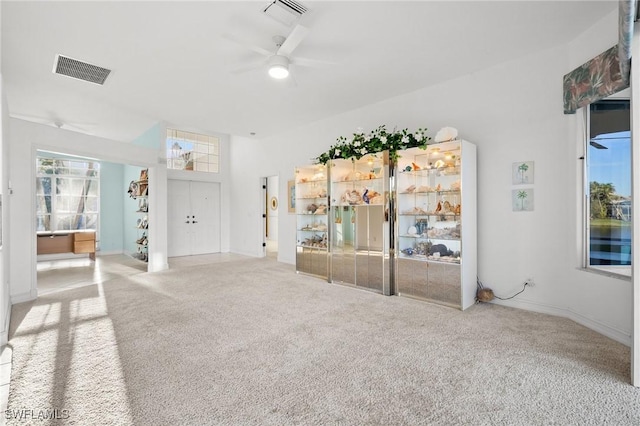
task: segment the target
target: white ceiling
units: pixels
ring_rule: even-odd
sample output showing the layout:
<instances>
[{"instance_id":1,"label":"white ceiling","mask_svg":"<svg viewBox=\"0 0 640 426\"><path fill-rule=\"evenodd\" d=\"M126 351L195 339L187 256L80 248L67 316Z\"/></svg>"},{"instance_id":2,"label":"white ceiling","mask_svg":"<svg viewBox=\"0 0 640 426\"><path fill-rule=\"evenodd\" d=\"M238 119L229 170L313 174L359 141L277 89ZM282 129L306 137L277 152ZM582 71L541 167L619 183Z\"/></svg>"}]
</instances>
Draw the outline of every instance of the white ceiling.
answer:
<instances>
[{"instance_id":1,"label":"white ceiling","mask_svg":"<svg viewBox=\"0 0 640 426\"><path fill-rule=\"evenodd\" d=\"M234 69L261 61L265 58L221 36L226 33L273 50L272 35L287 35L292 30L260 12L269 0L256 1L144 2L2 2L2 69L10 114L62 122L96 135L129 142L160 120L185 128L247 136L254 131L259 138L450 79L567 42L617 7L617 1L469 1L389 1L323 2L301 1L312 10L301 22L311 30L292 55L336 63L322 68L291 67L297 81L296 87L269 79L262 70L232 75ZM53 74L54 57L59 53L114 70L103 87Z\"/></svg>"}]
</instances>

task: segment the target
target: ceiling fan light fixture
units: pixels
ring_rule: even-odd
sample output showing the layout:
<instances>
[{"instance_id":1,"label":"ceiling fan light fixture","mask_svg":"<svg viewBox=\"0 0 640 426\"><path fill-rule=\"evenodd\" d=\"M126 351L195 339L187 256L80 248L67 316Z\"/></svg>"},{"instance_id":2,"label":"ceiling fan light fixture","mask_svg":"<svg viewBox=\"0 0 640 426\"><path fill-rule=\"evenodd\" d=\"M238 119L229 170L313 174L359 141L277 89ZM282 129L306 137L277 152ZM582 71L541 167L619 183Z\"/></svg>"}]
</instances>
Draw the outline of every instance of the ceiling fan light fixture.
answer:
<instances>
[{"instance_id":1,"label":"ceiling fan light fixture","mask_svg":"<svg viewBox=\"0 0 640 426\"><path fill-rule=\"evenodd\" d=\"M268 72L271 77L275 79L283 79L289 77L289 61L286 57L279 55L273 55L269 61Z\"/></svg>"}]
</instances>

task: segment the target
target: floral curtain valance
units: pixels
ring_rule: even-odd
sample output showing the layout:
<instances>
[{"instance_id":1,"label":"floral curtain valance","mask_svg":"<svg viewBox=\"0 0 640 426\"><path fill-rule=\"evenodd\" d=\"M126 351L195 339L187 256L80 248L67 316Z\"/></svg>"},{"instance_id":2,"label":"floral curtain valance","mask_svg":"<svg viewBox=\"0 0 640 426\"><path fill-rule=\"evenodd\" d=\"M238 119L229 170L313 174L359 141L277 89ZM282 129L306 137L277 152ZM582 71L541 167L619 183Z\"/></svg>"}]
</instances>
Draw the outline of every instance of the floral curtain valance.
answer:
<instances>
[{"instance_id":1,"label":"floral curtain valance","mask_svg":"<svg viewBox=\"0 0 640 426\"><path fill-rule=\"evenodd\" d=\"M592 59L564 76L563 80L564 114L574 114L577 109L595 102L629 87L629 78L631 58L631 42L633 34L633 25L637 0L619 0L619 9L618 44Z\"/></svg>"},{"instance_id":2,"label":"floral curtain valance","mask_svg":"<svg viewBox=\"0 0 640 426\"><path fill-rule=\"evenodd\" d=\"M628 82L622 77L621 72L618 54L618 47L614 46L564 76L563 82L564 94L564 114L574 114L577 109L583 107L620 91L628 87Z\"/></svg>"}]
</instances>

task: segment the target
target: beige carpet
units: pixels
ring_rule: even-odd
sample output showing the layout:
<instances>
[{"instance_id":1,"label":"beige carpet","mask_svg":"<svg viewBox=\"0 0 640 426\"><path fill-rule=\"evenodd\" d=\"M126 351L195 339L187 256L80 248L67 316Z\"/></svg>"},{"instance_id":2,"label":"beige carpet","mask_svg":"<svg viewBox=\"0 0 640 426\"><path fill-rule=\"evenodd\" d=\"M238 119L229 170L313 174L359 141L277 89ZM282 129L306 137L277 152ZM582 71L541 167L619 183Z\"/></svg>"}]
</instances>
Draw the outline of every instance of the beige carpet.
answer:
<instances>
[{"instance_id":1,"label":"beige carpet","mask_svg":"<svg viewBox=\"0 0 640 426\"><path fill-rule=\"evenodd\" d=\"M238 425L341 424L548 425L640 425L640 390L629 386L629 349L568 320L491 305L477 305L464 312L399 297L386 297L295 274L293 268L267 259L214 264L139 275L43 296L36 302L13 307L10 341L14 354L9 410L66 410L60 424L95 425L187 425L221 424ZM27 424L13 419L9 424Z\"/></svg>"}]
</instances>

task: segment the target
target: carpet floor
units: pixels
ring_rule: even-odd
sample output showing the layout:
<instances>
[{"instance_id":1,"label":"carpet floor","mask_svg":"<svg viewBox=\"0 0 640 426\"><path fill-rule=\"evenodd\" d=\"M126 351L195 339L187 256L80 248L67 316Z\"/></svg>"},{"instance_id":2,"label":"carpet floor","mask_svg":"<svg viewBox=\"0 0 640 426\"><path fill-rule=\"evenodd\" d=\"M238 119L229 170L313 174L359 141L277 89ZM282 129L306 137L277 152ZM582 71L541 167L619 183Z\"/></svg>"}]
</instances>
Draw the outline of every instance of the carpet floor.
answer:
<instances>
[{"instance_id":1,"label":"carpet floor","mask_svg":"<svg viewBox=\"0 0 640 426\"><path fill-rule=\"evenodd\" d=\"M14 412L33 410L29 415L55 410L59 420L8 420L9 424L135 425L324 425L328 424L353 425L640 425L640 390L629 385L630 349L566 319L488 304L478 304L463 312L402 297L386 297L294 273L293 267L265 259L252 259L135 275L42 296L36 301L13 306L9 344L13 347L13 365L8 409Z\"/></svg>"}]
</instances>

